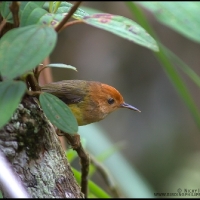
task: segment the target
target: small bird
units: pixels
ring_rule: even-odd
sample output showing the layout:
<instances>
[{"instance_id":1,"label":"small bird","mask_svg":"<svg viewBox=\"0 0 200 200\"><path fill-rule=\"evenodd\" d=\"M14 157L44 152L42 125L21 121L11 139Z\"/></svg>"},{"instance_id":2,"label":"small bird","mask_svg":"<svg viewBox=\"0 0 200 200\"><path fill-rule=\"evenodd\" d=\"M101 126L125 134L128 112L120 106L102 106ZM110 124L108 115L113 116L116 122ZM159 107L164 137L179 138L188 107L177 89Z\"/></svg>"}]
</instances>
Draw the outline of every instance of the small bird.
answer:
<instances>
[{"instance_id":1,"label":"small bird","mask_svg":"<svg viewBox=\"0 0 200 200\"><path fill-rule=\"evenodd\" d=\"M54 95L67 104L73 113L77 120L79 126L85 125L102 120L110 113L119 108L127 108L136 111L141 112L138 109L124 102L122 95L113 87L106 84L94 81L76 80L62 80L64 81L54 82L41 86L41 90L44 92L50 93Z\"/></svg>"}]
</instances>

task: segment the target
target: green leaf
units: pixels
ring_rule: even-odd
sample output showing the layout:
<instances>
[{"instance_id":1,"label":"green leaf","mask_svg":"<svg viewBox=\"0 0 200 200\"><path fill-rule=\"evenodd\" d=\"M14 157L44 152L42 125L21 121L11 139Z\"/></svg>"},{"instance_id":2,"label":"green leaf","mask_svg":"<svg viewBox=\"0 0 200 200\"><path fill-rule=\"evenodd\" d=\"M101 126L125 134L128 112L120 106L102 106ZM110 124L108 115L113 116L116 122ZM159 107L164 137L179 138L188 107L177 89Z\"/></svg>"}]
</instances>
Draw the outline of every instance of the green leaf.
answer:
<instances>
[{"instance_id":1,"label":"green leaf","mask_svg":"<svg viewBox=\"0 0 200 200\"><path fill-rule=\"evenodd\" d=\"M194 118L199 129L200 129L200 113L188 89L183 81L181 77L177 72L174 65L172 64L170 60L166 54L165 49L161 43L160 46L160 50L157 54L156 52L155 55L161 64L161 65L165 71L169 78L172 83L173 84L183 100L184 100ZM136 19L146 28L155 38L157 38L155 34L144 15L140 9L132 2L126 2L132 13L135 14Z\"/></svg>"},{"instance_id":2,"label":"green leaf","mask_svg":"<svg viewBox=\"0 0 200 200\"><path fill-rule=\"evenodd\" d=\"M70 10L73 5L73 4L66 2L62 2L60 5L60 6L57 11L56 14L63 14L61 15L65 14L66 15ZM78 8L75 13L74 13L72 17L76 19L80 19L84 18L84 17L89 15L88 13L83 10L79 8Z\"/></svg>"},{"instance_id":3,"label":"green leaf","mask_svg":"<svg viewBox=\"0 0 200 200\"><path fill-rule=\"evenodd\" d=\"M73 4L66 2L61 2L61 3L58 8L58 5L52 2L49 2L48 5L46 3L45 6L46 7L50 9L50 13L46 13L45 15L40 18L40 23L43 24L47 24L53 27L56 27L68 13L73 5ZM75 12L72 17L76 19L82 19L84 17L90 15L83 10L79 8ZM56 8L58 10L55 12Z\"/></svg>"},{"instance_id":4,"label":"green leaf","mask_svg":"<svg viewBox=\"0 0 200 200\"><path fill-rule=\"evenodd\" d=\"M30 14L25 24L25 26L35 24L39 24L37 23L47 25L52 25L49 23L42 23L41 19L43 19L41 18L47 14L49 13L45 10L41 8L35 8Z\"/></svg>"},{"instance_id":5,"label":"green leaf","mask_svg":"<svg viewBox=\"0 0 200 200\"><path fill-rule=\"evenodd\" d=\"M1 38L0 43L0 71L1 75L9 79L12 79L23 74L24 73L34 68L46 58L52 51L56 43L57 35L54 29L50 27L38 25L29 25L31 26L22 27L14 29L8 32Z\"/></svg>"},{"instance_id":6,"label":"green leaf","mask_svg":"<svg viewBox=\"0 0 200 200\"><path fill-rule=\"evenodd\" d=\"M58 25L61 20L62 22L62 20L64 17L64 15L57 14L51 13L46 13L45 15L41 17L39 23L41 24L45 24L50 26L54 28Z\"/></svg>"},{"instance_id":7,"label":"green leaf","mask_svg":"<svg viewBox=\"0 0 200 200\"><path fill-rule=\"evenodd\" d=\"M21 1L20 3L19 12L20 24L21 22L21 16L24 9L28 2L29 3L28 1L27 1Z\"/></svg>"},{"instance_id":8,"label":"green leaf","mask_svg":"<svg viewBox=\"0 0 200 200\"><path fill-rule=\"evenodd\" d=\"M47 7L50 11L50 13L49 14L46 10L39 7L37 6L35 2L29 2L25 7L22 13L21 18L21 26L24 26L38 23L41 24L48 25L52 27L56 27L62 20L69 11L73 5L73 4L65 2L48 2L48 8L46 3L45 7ZM73 13L73 18L77 19L81 19L84 17L90 15L84 11L83 10L78 8L74 14Z\"/></svg>"},{"instance_id":9,"label":"green leaf","mask_svg":"<svg viewBox=\"0 0 200 200\"><path fill-rule=\"evenodd\" d=\"M163 1L155 2L147 2L143 1L145 2L136 2L139 4L152 12L159 21L169 27L183 35L188 38L196 42L200 42L200 36L199 32L200 28L200 19L199 15L200 11L200 2L170 2L161 2Z\"/></svg>"},{"instance_id":10,"label":"green leaf","mask_svg":"<svg viewBox=\"0 0 200 200\"><path fill-rule=\"evenodd\" d=\"M21 27L26 25L26 21L27 21L29 16L34 9L39 7L38 6L38 5L33 2L29 2L24 5L23 3L23 7L24 7L21 14L20 19L20 25Z\"/></svg>"},{"instance_id":11,"label":"green leaf","mask_svg":"<svg viewBox=\"0 0 200 200\"><path fill-rule=\"evenodd\" d=\"M49 4L49 12L52 13L53 11L53 6L54 2L52 1L50 1Z\"/></svg>"},{"instance_id":12,"label":"green leaf","mask_svg":"<svg viewBox=\"0 0 200 200\"><path fill-rule=\"evenodd\" d=\"M189 76L194 83L196 83L196 85L200 87L200 76L190 67L185 63L177 56L171 51L167 48L168 47L163 46L163 50L165 54L166 55L167 55L169 59L171 59L175 64L176 62L176 66L178 67Z\"/></svg>"},{"instance_id":13,"label":"green leaf","mask_svg":"<svg viewBox=\"0 0 200 200\"><path fill-rule=\"evenodd\" d=\"M10 80L8 81L0 82L0 112L1 110L0 119L0 128L2 128L11 118L16 109L20 102L26 89L26 84L25 86L24 82L18 81L14 81Z\"/></svg>"},{"instance_id":14,"label":"green leaf","mask_svg":"<svg viewBox=\"0 0 200 200\"><path fill-rule=\"evenodd\" d=\"M82 6L80 7L80 8L90 15L98 13L104 13L101 11L93 8Z\"/></svg>"},{"instance_id":15,"label":"green leaf","mask_svg":"<svg viewBox=\"0 0 200 200\"><path fill-rule=\"evenodd\" d=\"M37 6L42 8L44 6L45 2L46 1L36 1L34 3L37 5L39 5Z\"/></svg>"},{"instance_id":16,"label":"green leaf","mask_svg":"<svg viewBox=\"0 0 200 200\"><path fill-rule=\"evenodd\" d=\"M47 117L51 122L54 125L61 130L65 132L70 134L74 134L77 133L78 129L78 126L77 121L69 107L62 101L55 96L51 94L47 93L42 93L39 98L43 111L44 109L45 114Z\"/></svg>"},{"instance_id":17,"label":"green leaf","mask_svg":"<svg viewBox=\"0 0 200 200\"><path fill-rule=\"evenodd\" d=\"M60 1L56 2L56 1L52 2L49 2L49 9L50 13L56 13L61 3Z\"/></svg>"},{"instance_id":18,"label":"green leaf","mask_svg":"<svg viewBox=\"0 0 200 200\"><path fill-rule=\"evenodd\" d=\"M49 67L62 68L71 69L76 71L78 70L74 67L73 66L60 63L51 63L53 64L49 64L44 67Z\"/></svg>"},{"instance_id":19,"label":"green leaf","mask_svg":"<svg viewBox=\"0 0 200 200\"><path fill-rule=\"evenodd\" d=\"M20 25L21 27L29 25L36 24L39 22L42 17L43 16L48 13L47 11L43 9L37 4L35 3L37 2L31 2L27 3L23 10L21 14L20 21Z\"/></svg>"},{"instance_id":20,"label":"green leaf","mask_svg":"<svg viewBox=\"0 0 200 200\"><path fill-rule=\"evenodd\" d=\"M21 1L20 4L20 8L19 12L20 16L20 23L21 21L21 14L23 13L24 9L25 8L27 4L34 4L35 5L34 8L38 7L43 8L45 3L44 1L39 1L35 2L37 1L32 2L26 1ZM30 12L32 11L31 9Z\"/></svg>"},{"instance_id":21,"label":"green leaf","mask_svg":"<svg viewBox=\"0 0 200 200\"><path fill-rule=\"evenodd\" d=\"M35 2L31 2L33 3L37 5L37 6L42 8L43 6L44 8L45 1L33 1ZM30 3L30 1L21 1L20 4L20 8L23 10L28 3Z\"/></svg>"},{"instance_id":22,"label":"green leaf","mask_svg":"<svg viewBox=\"0 0 200 200\"><path fill-rule=\"evenodd\" d=\"M9 8L12 2L4 1L0 3L0 12L3 18L6 19L7 22L13 23L12 12L11 14L10 8Z\"/></svg>"},{"instance_id":23,"label":"green leaf","mask_svg":"<svg viewBox=\"0 0 200 200\"><path fill-rule=\"evenodd\" d=\"M121 37L129 40L138 44L146 47L154 51L158 51L158 47L155 40L139 25L135 22L131 20L124 17L105 13L100 13L98 14L90 15L83 18L83 22L90 25L100 28L115 34Z\"/></svg>"},{"instance_id":24,"label":"green leaf","mask_svg":"<svg viewBox=\"0 0 200 200\"><path fill-rule=\"evenodd\" d=\"M103 190L93 182L89 180L88 183L88 185L90 193L91 193L98 198L111 198L111 196L110 196ZM77 169L72 168L72 170L76 179L79 184L80 184L81 180L80 182L81 178L81 173L76 170Z\"/></svg>"}]
</instances>

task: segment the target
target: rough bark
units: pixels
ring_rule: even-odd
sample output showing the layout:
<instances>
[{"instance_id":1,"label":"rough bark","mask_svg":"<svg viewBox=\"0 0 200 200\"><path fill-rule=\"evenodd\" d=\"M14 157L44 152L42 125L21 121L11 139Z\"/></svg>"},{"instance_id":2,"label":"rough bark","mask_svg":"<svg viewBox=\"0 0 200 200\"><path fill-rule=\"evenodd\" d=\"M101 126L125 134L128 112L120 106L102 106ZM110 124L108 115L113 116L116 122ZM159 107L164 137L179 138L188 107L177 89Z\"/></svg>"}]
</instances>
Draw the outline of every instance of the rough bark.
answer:
<instances>
[{"instance_id":1,"label":"rough bark","mask_svg":"<svg viewBox=\"0 0 200 200\"><path fill-rule=\"evenodd\" d=\"M55 129L47 119L38 105L36 98L28 97L25 96L9 123L0 130L0 148L12 166L17 175L21 180L31 197L36 198L75 198L81 198L83 195L74 177L69 164L66 158L58 137L56 134ZM4 197L8 198L7 194L3 190L2 192Z\"/></svg>"}]
</instances>

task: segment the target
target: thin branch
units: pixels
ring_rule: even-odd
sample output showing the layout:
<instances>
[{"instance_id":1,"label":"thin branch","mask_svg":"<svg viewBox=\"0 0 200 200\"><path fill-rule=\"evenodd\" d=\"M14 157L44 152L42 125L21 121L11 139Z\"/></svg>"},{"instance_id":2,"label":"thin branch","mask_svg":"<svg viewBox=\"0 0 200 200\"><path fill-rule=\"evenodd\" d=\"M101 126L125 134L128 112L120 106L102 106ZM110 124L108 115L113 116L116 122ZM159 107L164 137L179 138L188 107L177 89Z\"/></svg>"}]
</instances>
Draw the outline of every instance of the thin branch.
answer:
<instances>
[{"instance_id":1,"label":"thin branch","mask_svg":"<svg viewBox=\"0 0 200 200\"><path fill-rule=\"evenodd\" d=\"M27 77L27 79L26 79L30 85L31 89L31 90L36 91L40 91L41 89L36 79L33 74L29 74Z\"/></svg>"},{"instance_id":2,"label":"thin branch","mask_svg":"<svg viewBox=\"0 0 200 200\"><path fill-rule=\"evenodd\" d=\"M118 191L117 187L113 178L109 172L107 170L104 165L99 162L94 156L90 155L90 160L92 165L93 164L94 166L101 175L108 186L111 192L113 193L114 197L118 198L122 198L122 197Z\"/></svg>"},{"instance_id":3,"label":"thin branch","mask_svg":"<svg viewBox=\"0 0 200 200\"><path fill-rule=\"evenodd\" d=\"M64 25L61 29L60 31L61 31L67 27L71 25L73 25L79 23L83 23L83 20L76 20L69 22Z\"/></svg>"},{"instance_id":4,"label":"thin branch","mask_svg":"<svg viewBox=\"0 0 200 200\"><path fill-rule=\"evenodd\" d=\"M33 73L35 78L37 81L38 83L38 79L39 75L38 76L39 66L41 65L38 65L34 70L33 68Z\"/></svg>"},{"instance_id":5,"label":"thin branch","mask_svg":"<svg viewBox=\"0 0 200 200\"><path fill-rule=\"evenodd\" d=\"M69 12L63 19L55 28L55 31L58 32L62 29L62 28L67 22L77 9L81 3L81 1L77 2L76 2L70 10Z\"/></svg>"},{"instance_id":6,"label":"thin branch","mask_svg":"<svg viewBox=\"0 0 200 200\"><path fill-rule=\"evenodd\" d=\"M27 94L30 96L35 96L39 97L40 93L41 94L43 93L40 91L31 91L27 90L26 93Z\"/></svg>"},{"instance_id":7,"label":"thin branch","mask_svg":"<svg viewBox=\"0 0 200 200\"><path fill-rule=\"evenodd\" d=\"M15 1L13 1L10 6L10 9L12 13L13 17L14 27L19 27L19 2Z\"/></svg>"},{"instance_id":8,"label":"thin branch","mask_svg":"<svg viewBox=\"0 0 200 200\"><path fill-rule=\"evenodd\" d=\"M78 134L71 135L67 133L61 132L63 135L64 136L66 137L73 149L74 150L76 151L80 159L81 165L81 192L84 193L85 197L86 198L87 198L88 190L88 182L89 164L89 156L85 151L80 141L80 135ZM61 136L60 134L59 136Z\"/></svg>"},{"instance_id":9,"label":"thin branch","mask_svg":"<svg viewBox=\"0 0 200 200\"><path fill-rule=\"evenodd\" d=\"M40 69L38 68L40 67L37 67L35 73L34 72L37 82L39 79L40 73L45 69L49 67L44 67Z\"/></svg>"}]
</instances>

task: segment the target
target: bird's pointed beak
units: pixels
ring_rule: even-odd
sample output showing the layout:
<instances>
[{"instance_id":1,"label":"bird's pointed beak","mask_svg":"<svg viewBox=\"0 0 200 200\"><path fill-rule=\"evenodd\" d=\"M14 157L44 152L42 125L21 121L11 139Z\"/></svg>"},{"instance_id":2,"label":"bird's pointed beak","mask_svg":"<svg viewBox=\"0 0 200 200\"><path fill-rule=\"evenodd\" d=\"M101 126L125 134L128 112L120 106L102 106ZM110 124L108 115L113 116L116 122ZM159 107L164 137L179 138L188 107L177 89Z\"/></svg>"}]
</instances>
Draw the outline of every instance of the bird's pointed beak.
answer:
<instances>
[{"instance_id":1,"label":"bird's pointed beak","mask_svg":"<svg viewBox=\"0 0 200 200\"><path fill-rule=\"evenodd\" d=\"M126 108L136 111L141 112L141 111L133 106L130 105L124 102L124 103L121 104L120 107L125 108Z\"/></svg>"}]
</instances>

